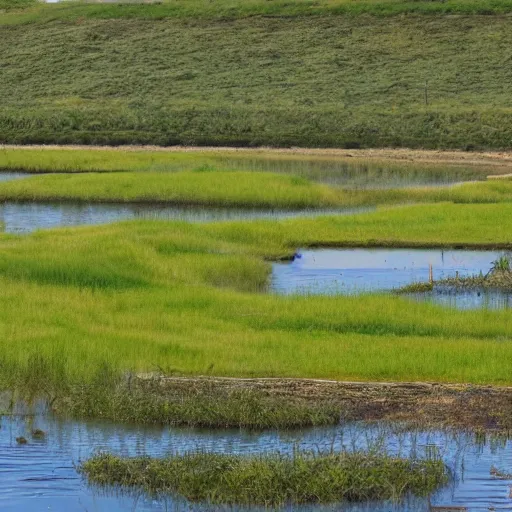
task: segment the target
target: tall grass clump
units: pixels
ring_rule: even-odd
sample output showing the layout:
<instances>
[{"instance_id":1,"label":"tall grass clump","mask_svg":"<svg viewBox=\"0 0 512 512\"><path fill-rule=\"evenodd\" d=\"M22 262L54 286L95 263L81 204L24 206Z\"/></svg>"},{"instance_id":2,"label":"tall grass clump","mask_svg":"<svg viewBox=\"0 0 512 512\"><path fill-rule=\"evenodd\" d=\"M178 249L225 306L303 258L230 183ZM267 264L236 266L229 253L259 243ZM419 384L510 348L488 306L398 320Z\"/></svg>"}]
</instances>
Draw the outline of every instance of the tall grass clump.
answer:
<instances>
[{"instance_id":1,"label":"tall grass clump","mask_svg":"<svg viewBox=\"0 0 512 512\"><path fill-rule=\"evenodd\" d=\"M492 272L510 272L511 268L511 257L508 255L503 255L499 257L499 258L492 262L491 271Z\"/></svg>"},{"instance_id":2,"label":"tall grass clump","mask_svg":"<svg viewBox=\"0 0 512 512\"><path fill-rule=\"evenodd\" d=\"M252 390L229 389L225 391L211 386L196 388L193 383L168 391L159 388L159 378L148 380L154 386L141 386L134 381L133 386L117 382L115 386L96 381L86 386L75 387L67 392L63 400L56 405L59 411L77 418L101 418L119 422L213 428L284 429L337 424L341 416L340 406L331 403L307 401L284 397L274 397Z\"/></svg>"},{"instance_id":3,"label":"tall grass clump","mask_svg":"<svg viewBox=\"0 0 512 512\"><path fill-rule=\"evenodd\" d=\"M320 454L296 451L292 456L275 454L251 455L229 455L209 453L191 453L183 455L174 455L164 459L155 459L144 457L130 459L108 454L100 454L83 463L79 468L89 482L103 486L112 485L143 490L149 494L176 494L194 502L236 505L261 505L274 507L285 504L334 503L343 501L398 500L410 493L420 496L426 496L448 481L447 469L440 460L412 460L384 455L359 453L342 453Z\"/></svg>"}]
</instances>

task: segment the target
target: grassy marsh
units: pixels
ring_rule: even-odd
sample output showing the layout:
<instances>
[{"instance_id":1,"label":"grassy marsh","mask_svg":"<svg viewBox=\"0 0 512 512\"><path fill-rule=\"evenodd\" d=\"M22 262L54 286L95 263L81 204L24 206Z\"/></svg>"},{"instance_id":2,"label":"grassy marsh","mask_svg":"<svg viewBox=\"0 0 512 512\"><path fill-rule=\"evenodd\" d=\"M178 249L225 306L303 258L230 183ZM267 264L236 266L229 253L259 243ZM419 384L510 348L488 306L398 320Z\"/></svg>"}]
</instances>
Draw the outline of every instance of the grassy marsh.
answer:
<instances>
[{"instance_id":1,"label":"grassy marsh","mask_svg":"<svg viewBox=\"0 0 512 512\"><path fill-rule=\"evenodd\" d=\"M396 208L348 217L331 217L303 220L216 223L199 225L162 222L131 222L108 226L38 232L24 237L0 235L0 281L3 291L0 300L0 385L4 388L46 391L50 396L65 395L70 386L91 383L105 366L118 376L125 371L140 372L158 370L166 374L191 375L309 377L348 380L428 380L509 385L511 316L505 311L452 311L391 296L331 297L281 297L262 294L271 267L263 260L291 255L299 246L328 243L335 244L402 245L509 244L511 205L462 205L439 204Z\"/></svg>"},{"instance_id":2,"label":"grassy marsh","mask_svg":"<svg viewBox=\"0 0 512 512\"><path fill-rule=\"evenodd\" d=\"M447 470L441 460L411 460L377 454L347 453L318 454L298 452L291 457L275 454L253 455L227 455L208 453L174 455L164 459L154 459L147 457L129 459L107 454L100 454L83 463L79 469L91 483L141 489L150 494L178 494L194 502L275 506L286 504L317 503L334 503L345 500L358 501L389 499L397 500L409 493L426 496L448 481Z\"/></svg>"},{"instance_id":3,"label":"grassy marsh","mask_svg":"<svg viewBox=\"0 0 512 512\"><path fill-rule=\"evenodd\" d=\"M51 202L62 201L118 203L126 202L141 203L153 202L170 204L277 208L292 209L351 207L413 203L451 202L456 203L507 203L512 201L512 180L507 179L457 184L447 187L414 187L394 189L360 189L336 187L314 182L300 176L268 172L246 171L224 171L207 168L193 171L161 172L148 171L138 172L47 174L33 176L28 179L0 182L0 201Z\"/></svg>"},{"instance_id":4,"label":"grassy marsh","mask_svg":"<svg viewBox=\"0 0 512 512\"><path fill-rule=\"evenodd\" d=\"M269 173L210 171L205 171L168 173L148 172L143 173L131 172L120 173L63 175L44 175L22 180L15 180L0 190L0 200L31 201L83 201L106 202L164 202L173 204L238 206L296 208L332 207L340 204L341 192L323 185L310 182L303 178Z\"/></svg>"}]
</instances>

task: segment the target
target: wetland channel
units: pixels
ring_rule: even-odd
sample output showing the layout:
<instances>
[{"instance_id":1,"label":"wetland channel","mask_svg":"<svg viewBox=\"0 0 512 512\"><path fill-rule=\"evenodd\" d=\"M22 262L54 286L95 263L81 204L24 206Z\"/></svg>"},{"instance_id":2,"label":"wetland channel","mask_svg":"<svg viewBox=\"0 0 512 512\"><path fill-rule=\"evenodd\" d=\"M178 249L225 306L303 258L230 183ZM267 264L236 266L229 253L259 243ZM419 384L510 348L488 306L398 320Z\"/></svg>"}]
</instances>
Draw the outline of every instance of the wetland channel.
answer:
<instances>
[{"instance_id":1,"label":"wetland channel","mask_svg":"<svg viewBox=\"0 0 512 512\"><path fill-rule=\"evenodd\" d=\"M247 454L270 452L289 454L298 449L326 452L333 450L374 450L405 457L424 457L428 454L441 458L449 469L452 477L450 483L430 497L431 505L467 507L470 511L512 510L511 486L512 478L498 477L494 469L508 473L512 468L512 442L501 438L476 438L474 434L458 431L406 431L397 424L378 424L350 423L333 427L313 428L282 432L272 431L216 430L127 426L95 421L78 421L55 418L40 411L33 414L19 410L15 415L2 417L0 432L0 510L5 511L34 510L71 511L103 511L218 510L202 504L191 505L178 497L152 498L116 490L101 489L87 485L74 468L79 462L102 450L126 456L150 455L157 456L195 451ZM293 507L293 510L335 510L347 512L388 512L429 511L429 499L411 498L401 503L378 503ZM32 439L30 432L35 428L43 429L46 434L43 439ZM15 439L24 435L29 443L20 446ZM229 510L249 510L232 506Z\"/></svg>"}]
</instances>

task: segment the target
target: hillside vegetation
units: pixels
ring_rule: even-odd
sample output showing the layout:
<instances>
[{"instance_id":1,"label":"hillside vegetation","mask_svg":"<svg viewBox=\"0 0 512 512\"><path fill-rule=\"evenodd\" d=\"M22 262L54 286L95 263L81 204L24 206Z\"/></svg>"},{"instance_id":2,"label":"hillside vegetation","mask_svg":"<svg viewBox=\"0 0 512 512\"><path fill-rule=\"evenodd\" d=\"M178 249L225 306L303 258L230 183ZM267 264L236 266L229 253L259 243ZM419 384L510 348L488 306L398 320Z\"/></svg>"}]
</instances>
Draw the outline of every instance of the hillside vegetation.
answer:
<instances>
[{"instance_id":1,"label":"hillside vegetation","mask_svg":"<svg viewBox=\"0 0 512 512\"><path fill-rule=\"evenodd\" d=\"M505 14L512 9L512 1L417 1L381 0L297 2L182 1L152 5L121 5L103 4L35 5L20 9L26 2L0 0L2 35L0 42L0 142L18 143L177 144L363 147L368 146L393 146L455 148L508 148L512 140L512 115L509 86L512 81L512 18Z\"/></svg>"}]
</instances>

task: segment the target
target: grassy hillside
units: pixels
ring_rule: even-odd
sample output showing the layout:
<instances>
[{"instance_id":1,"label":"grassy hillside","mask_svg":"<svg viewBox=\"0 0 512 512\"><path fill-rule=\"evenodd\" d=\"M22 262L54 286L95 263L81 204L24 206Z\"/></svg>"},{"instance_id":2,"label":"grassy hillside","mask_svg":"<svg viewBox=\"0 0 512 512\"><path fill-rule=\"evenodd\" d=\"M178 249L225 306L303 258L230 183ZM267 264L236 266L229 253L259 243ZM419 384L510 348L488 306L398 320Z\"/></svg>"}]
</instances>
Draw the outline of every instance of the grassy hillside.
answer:
<instances>
[{"instance_id":1,"label":"grassy hillside","mask_svg":"<svg viewBox=\"0 0 512 512\"><path fill-rule=\"evenodd\" d=\"M0 142L22 143L37 142L120 144L124 143L303 146L388 146L476 148L508 148L512 140L512 112L510 105L512 18L502 14L512 9L510 0L426 2L380 1L261 2L193 1L148 5L88 5L38 6L1 13L2 37L0 41ZM495 13L491 18L477 13ZM4 8L15 4L4 0Z\"/></svg>"}]
</instances>

